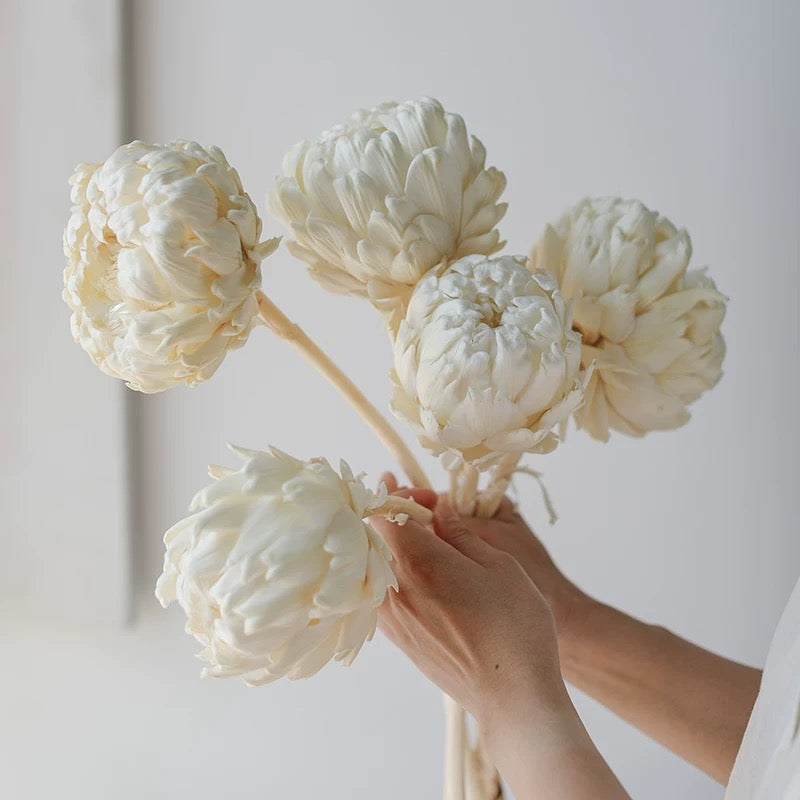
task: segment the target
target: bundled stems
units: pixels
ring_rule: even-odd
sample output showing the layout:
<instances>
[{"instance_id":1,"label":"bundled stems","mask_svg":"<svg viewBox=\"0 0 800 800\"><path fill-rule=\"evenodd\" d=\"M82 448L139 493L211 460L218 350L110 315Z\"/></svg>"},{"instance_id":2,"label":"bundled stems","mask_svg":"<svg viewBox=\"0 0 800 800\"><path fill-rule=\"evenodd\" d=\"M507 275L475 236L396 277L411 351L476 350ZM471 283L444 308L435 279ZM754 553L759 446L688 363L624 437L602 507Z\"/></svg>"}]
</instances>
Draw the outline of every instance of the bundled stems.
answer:
<instances>
[{"instance_id":1,"label":"bundled stems","mask_svg":"<svg viewBox=\"0 0 800 800\"><path fill-rule=\"evenodd\" d=\"M476 503L478 496L478 488L479 472L477 468L469 464L464 464L456 471L451 473L451 503L461 516L471 516L475 514Z\"/></svg>"},{"instance_id":2,"label":"bundled stems","mask_svg":"<svg viewBox=\"0 0 800 800\"><path fill-rule=\"evenodd\" d=\"M262 321L278 336L294 344L311 363L326 377L377 436L405 472L413 486L424 488L432 488L430 483L420 465L402 439L387 421L350 379L310 338L299 326L291 321L264 293L259 291L257 297L259 310Z\"/></svg>"},{"instance_id":3,"label":"bundled stems","mask_svg":"<svg viewBox=\"0 0 800 800\"><path fill-rule=\"evenodd\" d=\"M517 469L521 454L517 453L512 453L504 456L491 470L488 484L484 490L480 492L476 502L475 515L482 518L491 518L496 513L505 494L510 484L511 478Z\"/></svg>"},{"instance_id":4,"label":"bundled stems","mask_svg":"<svg viewBox=\"0 0 800 800\"><path fill-rule=\"evenodd\" d=\"M291 321L264 293L259 291L257 297L261 320L278 336L290 342L326 377L377 436L405 472L414 487L433 488L422 468L400 436L350 379L310 338L299 326ZM481 757L481 750L472 748L469 741L466 713L455 701L445 695L446 727L446 751L445 800L494 800L501 795L499 788L489 793L482 789L481 773L486 774L487 766L495 777L496 773ZM428 525L432 519L432 513L412 500L390 496L382 506L371 510L371 514L383 515L400 520L409 518ZM462 513L473 514L476 508L478 471L473 469L453 500L454 506ZM489 782L499 787L499 778Z\"/></svg>"},{"instance_id":5,"label":"bundled stems","mask_svg":"<svg viewBox=\"0 0 800 800\"><path fill-rule=\"evenodd\" d=\"M446 716L448 736L448 765L446 773L445 800L497 800L503 797L503 789L499 774L489 758L479 735L474 745L470 742L466 712L449 698L445 697ZM552 524L556 520L556 515L539 473L534 470L519 466L521 454L511 453L502 457L490 470L486 487L479 490L479 470L471 464L464 464L450 473L450 501L457 513L489 519L495 515L515 473L520 472L531 475L539 483Z\"/></svg>"},{"instance_id":6,"label":"bundled stems","mask_svg":"<svg viewBox=\"0 0 800 800\"><path fill-rule=\"evenodd\" d=\"M446 757L445 789L444 800L499 800L503 795L499 774L487 757L479 737L475 745L471 744L468 728L467 713L454 701L445 695L446 729L448 747ZM465 463L450 473L450 502L456 512L463 516L475 516L490 517L496 512L508 483L495 485L493 479L486 491L479 491L480 472L475 466ZM512 471L518 457L508 469ZM507 469L503 461L503 470Z\"/></svg>"},{"instance_id":7,"label":"bundled stems","mask_svg":"<svg viewBox=\"0 0 800 800\"><path fill-rule=\"evenodd\" d=\"M477 468L470 464L464 464L450 473L450 498L454 508L462 515L484 518L491 518L497 511L505 493L509 487L512 475L519 469L518 464L522 454L513 453L503 456L489 472L488 484L480 491L478 487L480 474Z\"/></svg>"}]
</instances>

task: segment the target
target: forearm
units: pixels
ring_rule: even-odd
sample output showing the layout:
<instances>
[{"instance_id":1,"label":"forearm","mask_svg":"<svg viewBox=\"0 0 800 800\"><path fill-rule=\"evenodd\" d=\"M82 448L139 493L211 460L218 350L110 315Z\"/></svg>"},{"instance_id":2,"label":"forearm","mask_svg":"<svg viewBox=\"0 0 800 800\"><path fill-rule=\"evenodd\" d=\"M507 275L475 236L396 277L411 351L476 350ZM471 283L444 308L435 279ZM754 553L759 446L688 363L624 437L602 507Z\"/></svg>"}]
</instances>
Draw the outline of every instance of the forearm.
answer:
<instances>
[{"instance_id":1,"label":"forearm","mask_svg":"<svg viewBox=\"0 0 800 800\"><path fill-rule=\"evenodd\" d=\"M653 738L721 783L727 781L758 691L761 675L759 671L725 659L681 639L663 628L645 624L607 606L587 600L561 637L560 651L563 674L570 683L588 694Z\"/></svg>"},{"instance_id":2,"label":"forearm","mask_svg":"<svg viewBox=\"0 0 800 800\"><path fill-rule=\"evenodd\" d=\"M628 795L593 744L564 690L563 699L543 709L539 704L527 706L516 705L514 709L499 715L494 724L480 727L492 758L518 800L624 800Z\"/></svg>"}]
</instances>

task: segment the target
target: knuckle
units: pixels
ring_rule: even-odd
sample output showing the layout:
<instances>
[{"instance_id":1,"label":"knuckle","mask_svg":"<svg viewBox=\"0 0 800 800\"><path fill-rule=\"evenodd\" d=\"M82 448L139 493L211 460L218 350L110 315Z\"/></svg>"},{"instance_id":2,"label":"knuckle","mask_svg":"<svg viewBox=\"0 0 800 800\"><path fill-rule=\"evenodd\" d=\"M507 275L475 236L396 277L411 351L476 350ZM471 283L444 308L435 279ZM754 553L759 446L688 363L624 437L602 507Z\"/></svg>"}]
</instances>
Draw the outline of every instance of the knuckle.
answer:
<instances>
[{"instance_id":1,"label":"knuckle","mask_svg":"<svg viewBox=\"0 0 800 800\"><path fill-rule=\"evenodd\" d=\"M458 524L449 530L449 538L454 541L463 541L468 539L472 536L472 532L463 524Z\"/></svg>"}]
</instances>

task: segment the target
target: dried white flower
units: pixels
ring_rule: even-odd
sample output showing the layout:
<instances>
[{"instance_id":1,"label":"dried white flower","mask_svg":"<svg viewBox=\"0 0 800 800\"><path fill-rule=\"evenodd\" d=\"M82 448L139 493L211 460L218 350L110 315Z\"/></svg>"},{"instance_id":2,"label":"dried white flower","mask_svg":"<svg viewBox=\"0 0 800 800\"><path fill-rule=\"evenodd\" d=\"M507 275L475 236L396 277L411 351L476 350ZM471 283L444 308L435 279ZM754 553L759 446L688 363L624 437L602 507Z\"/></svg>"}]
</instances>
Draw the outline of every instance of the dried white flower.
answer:
<instances>
[{"instance_id":1,"label":"dried white flower","mask_svg":"<svg viewBox=\"0 0 800 800\"><path fill-rule=\"evenodd\" d=\"M376 496L342 461L339 476L323 458L304 462L271 447L267 452L231 448L245 461L239 470L210 468L215 482L198 493L189 509L194 512L165 533L166 550L163 573L157 582L156 595L164 607L176 599L187 615L186 629L205 646L199 657L208 663L202 674L213 677L243 676L248 685L259 685L287 675L291 679L311 677L332 658L350 663L375 630L378 609L389 586L396 586L387 547L363 519L386 500L385 488Z\"/></svg>"},{"instance_id":2,"label":"dried white flower","mask_svg":"<svg viewBox=\"0 0 800 800\"><path fill-rule=\"evenodd\" d=\"M505 175L493 168L485 168L485 149L478 139L468 136L463 118L445 111L437 101L427 98L398 104L386 103L367 111L358 111L345 123L324 132L315 142L300 141L284 156L283 171L267 200L271 213L289 227L297 240L288 244L290 251L309 265L312 275L330 291L365 296L395 319L408 294L425 273L440 262L475 253L491 254L502 247L496 227L507 207L496 202L505 186Z\"/></svg>"},{"instance_id":3,"label":"dried white flower","mask_svg":"<svg viewBox=\"0 0 800 800\"><path fill-rule=\"evenodd\" d=\"M719 381L725 348L719 329L725 313L726 299L702 270L687 271L692 249L688 233L634 199L601 198L584 200L568 211L554 227L548 226L530 256L531 269L552 273L564 297L573 301L574 327L583 334L583 366L595 362L596 368L588 386L585 401L575 415L577 423L597 439L607 441L610 428L638 437L651 430L678 428L690 418L686 406Z\"/></svg>"},{"instance_id":4,"label":"dried white flower","mask_svg":"<svg viewBox=\"0 0 800 800\"><path fill-rule=\"evenodd\" d=\"M71 326L74 337L103 372L126 381L132 389L155 393L182 382L192 385L212 377L228 350L243 345L257 317L256 291L260 288L260 261L277 246L277 240L260 243L261 221L237 174L216 146L206 150L196 143L179 141L163 146L135 141L116 150L103 164L79 164L71 178L72 213L64 234L64 251L68 261L64 274L64 299L72 311Z\"/></svg>"},{"instance_id":5,"label":"dried white flower","mask_svg":"<svg viewBox=\"0 0 800 800\"><path fill-rule=\"evenodd\" d=\"M558 444L553 428L565 421L582 400L583 376L579 373L581 350L579 335L572 330L569 313L551 277L532 274L526 267L526 258L468 256L426 276L414 290L394 343L393 412L410 423L423 445L442 457L443 465L452 470L465 461L484 469L506 454L545 453Z\"/></svg>"}]
</instances>

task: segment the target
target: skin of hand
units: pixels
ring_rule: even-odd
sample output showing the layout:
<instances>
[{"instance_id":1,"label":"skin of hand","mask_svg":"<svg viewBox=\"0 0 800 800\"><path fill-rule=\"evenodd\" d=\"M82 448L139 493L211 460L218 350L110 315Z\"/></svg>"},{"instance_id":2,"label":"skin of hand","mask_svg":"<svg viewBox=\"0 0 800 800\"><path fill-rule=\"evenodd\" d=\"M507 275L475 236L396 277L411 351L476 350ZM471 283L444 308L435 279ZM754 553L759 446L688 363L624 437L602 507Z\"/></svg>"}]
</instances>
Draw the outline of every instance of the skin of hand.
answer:
<instances>
[{"instance_id":1,"label":"skin of hand","mask_svg":"<svg viewBox=\"0 0 800 800\"><path fill-rule=\"evenodd\" d=\"M475 716L491 755L518 798L591 798L595 800L628 797L590 740L570 700L561 676L555 622L548 603L515 558L475 536L441 498L436 506L433 531L409 520L403 527L377 517L370 521L393 552L399 590L388 594L378 616L381 629L435 683ZM388 489L419 500L418 490L398 490L394 479L386 480Z\"/></svg>"},{"instance_id":2,"label":"skin of hand","mask_svg":"<svg viewBox=\"0 0 800 800\"><path fill-rule=\"evenodd\" d=\"M523 568L547 601L553 615L559 640L565 638L573 618L578 617L592 600L560 572L545 548L516 510L514 504L506 497L502 502L496 514L490 519L463 517L460 521L466 529L495 548L511 555ZM390 493L398 492L397 480L392 473L386 472L382 478ZM398 491L406 496L409 489Z\"/></svg>"},{"instance_id":3,"label":"skin of hand","mask_svg":"<svg viewBox=\"0 0 800 800\"><path fill-rule=\"evenodd\" d=\"M595 600L576 587L557 568L544 547L506 498L492 519L462 518L463 526L486 543L513 556L544 595L553 612L557 630L561 670L565 679L724 785L727 782L760 686L761 671L718 656L678 637L663 627L647 624ZM397 488L393 476L386 475L387 486Z\"/></svg>"},{"instance_id":4,"label":"skin of hand","mask_svg":"<svg viewBox=\"0 0 800 800\"><path fill-rule=\"evenodd\" d=\"M418 668L481 722L507 703L515 705L527 699L530 688L543 705L560 702L564 692L559 666L554 620L548 604L516 560L470 534L442 500L436 507L433 532L410 522L400 527L378 517L370 521L392 551L399 590L389 595L380 611L379 622L384 632L410 656ZM519 687L526 697L508 698Z\"/></svg>"}]
</instances>

